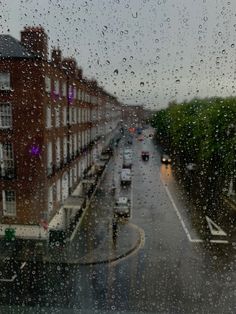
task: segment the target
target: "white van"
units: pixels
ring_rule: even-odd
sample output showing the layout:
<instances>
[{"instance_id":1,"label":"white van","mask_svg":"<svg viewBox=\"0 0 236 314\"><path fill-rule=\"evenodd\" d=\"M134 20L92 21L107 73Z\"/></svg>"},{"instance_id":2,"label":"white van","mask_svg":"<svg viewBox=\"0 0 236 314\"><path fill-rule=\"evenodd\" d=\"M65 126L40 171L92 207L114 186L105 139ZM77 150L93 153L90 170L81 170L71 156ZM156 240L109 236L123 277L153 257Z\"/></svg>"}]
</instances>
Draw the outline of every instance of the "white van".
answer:
<instances>
[{"instance_id":1,"label":"white van","mask_svg":"<svg viewBox=\"0 0 236 314\"><path fill-rule=\"evenodd\" d=\"M121 184L131 184L131 170L126 168L123 168L121 172Z\"/></svg>"}]
</instances>

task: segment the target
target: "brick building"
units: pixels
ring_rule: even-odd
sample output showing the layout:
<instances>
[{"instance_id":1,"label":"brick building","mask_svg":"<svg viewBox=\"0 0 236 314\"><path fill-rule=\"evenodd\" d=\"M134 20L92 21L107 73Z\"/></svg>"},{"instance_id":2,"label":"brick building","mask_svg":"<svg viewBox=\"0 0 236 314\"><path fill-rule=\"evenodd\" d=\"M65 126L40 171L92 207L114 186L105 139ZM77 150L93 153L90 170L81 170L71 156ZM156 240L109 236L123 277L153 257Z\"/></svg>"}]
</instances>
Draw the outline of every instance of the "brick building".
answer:
<instances>
[{"instance_id":1,"label":"brick building","mask_svg":"<svg viewBox=\"0 0 236 314\"><path fill-rule=\"evenodd\" d=\"M84 79L82 70L77 66L76 60L69 58L63 58L60 49L54 49L51 54L51 58L48 57L48 42L47 35L41 27L27 27L21 33L20 42L9 35L0 35L0 190L0 235L3 235L7 227L13 227L16 231L16 236L30 238L45 234L45 229L40 225L50 222L68 197L81 181L85 172L93 166L99 158L100 153L118 130L121 117L121 106L117 100L97 85L96 81Z\"/></svg>"}]
</instances>

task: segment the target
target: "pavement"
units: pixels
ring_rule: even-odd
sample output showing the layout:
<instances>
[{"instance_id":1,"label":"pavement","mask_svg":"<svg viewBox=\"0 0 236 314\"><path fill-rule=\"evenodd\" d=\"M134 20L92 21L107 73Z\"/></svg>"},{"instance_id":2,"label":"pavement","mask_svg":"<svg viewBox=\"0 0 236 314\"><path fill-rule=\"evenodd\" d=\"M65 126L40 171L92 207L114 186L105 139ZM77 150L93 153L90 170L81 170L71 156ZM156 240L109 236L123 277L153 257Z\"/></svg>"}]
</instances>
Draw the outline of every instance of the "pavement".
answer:
<instances>
[{"instance_id":1,"label":"pavement","mask_svg":"<svg viewBox=\"0 0 236 314\"><path fill-rule=\"evenodd\" d=\"M15 260L21 262L29 262L40 261L46 263L75 264L87 265L91 264L108 263L113 262L125 257L135 251L141 245L143 236L143 231L135 225L130 223L127 219L119 219L114 220L113 215L113 210L114 198L110 193L111 182L114 178L111 176L112 164L108 163L102 176L103 177L89 207L86 211L84 220L72 241L68 241L64 244L57 242L51 245L44 241L36 241L17 239L7 244L3 238L0 242L0 260L3 261Z\"/></svg>"}]
</instances>

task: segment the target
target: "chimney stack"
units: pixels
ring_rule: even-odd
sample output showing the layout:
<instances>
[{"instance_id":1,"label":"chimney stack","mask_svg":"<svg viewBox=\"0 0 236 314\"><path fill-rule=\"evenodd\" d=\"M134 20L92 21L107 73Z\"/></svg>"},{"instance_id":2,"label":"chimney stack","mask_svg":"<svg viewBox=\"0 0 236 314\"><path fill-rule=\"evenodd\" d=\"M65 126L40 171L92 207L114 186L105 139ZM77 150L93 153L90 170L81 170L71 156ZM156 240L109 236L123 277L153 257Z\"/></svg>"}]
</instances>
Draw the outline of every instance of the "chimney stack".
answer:
<instances>
[{"instance_id":1,"label":"chimney stack","mask_svg":"<svg viewBox=\"0 0 236 314\"><path fill-rule=\"evenodd\" d=\"M25 27L23 31L21 31L21 43L25 46L27 50L34 53L38 56L45 60L47 60L48 54L48 40L47 35L42 27L41 26L39 27Z\"/></svg>"},{"instance_id":2,"label":"chimney stack","mask_svg":"<svg viewBox=\"0 0 236 314\"><path fill-rule=\"evenodd\" d=\"M60 49L58 48L59 49L54 48L52 51L51 56L51 60L53 65L58 66L60 67L62 62L62 53Z\"/></svg>"}]
</instances>

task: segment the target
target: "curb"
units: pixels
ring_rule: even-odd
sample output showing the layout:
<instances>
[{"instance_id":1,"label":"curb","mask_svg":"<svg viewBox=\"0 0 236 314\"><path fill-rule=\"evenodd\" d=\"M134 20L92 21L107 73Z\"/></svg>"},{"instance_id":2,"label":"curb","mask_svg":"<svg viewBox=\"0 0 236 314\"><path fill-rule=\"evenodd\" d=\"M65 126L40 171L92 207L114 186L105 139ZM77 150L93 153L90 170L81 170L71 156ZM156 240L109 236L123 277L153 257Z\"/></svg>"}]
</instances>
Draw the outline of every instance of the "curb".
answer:
<instances>
[{"instance_id":1,"label":"curb","mask_svg":"<svg viewBox=\"0 0 236 314\"><path fill-rule=\"evenodd\" d=\"M47 259L46 259L41 260L45 263L52 264L58 264L77 265L86 266L90 265L109 264L115 262L117 262L122 259L127 257L142 247L144 230L142 229L137 226L133 224L129 224L131 227L136 229L138 233L138 239L133 247L128 250L125 252L113 257L106 259L98 261L93 261L89 262L83 261L85 262L80 261L83 257L77 259L65 261L51 261Z\"/></svg>"}]
</instances>

